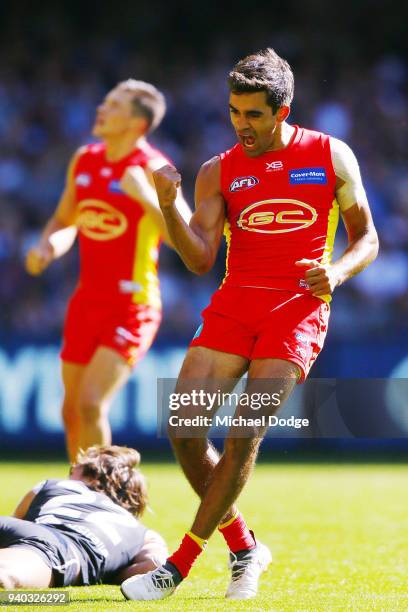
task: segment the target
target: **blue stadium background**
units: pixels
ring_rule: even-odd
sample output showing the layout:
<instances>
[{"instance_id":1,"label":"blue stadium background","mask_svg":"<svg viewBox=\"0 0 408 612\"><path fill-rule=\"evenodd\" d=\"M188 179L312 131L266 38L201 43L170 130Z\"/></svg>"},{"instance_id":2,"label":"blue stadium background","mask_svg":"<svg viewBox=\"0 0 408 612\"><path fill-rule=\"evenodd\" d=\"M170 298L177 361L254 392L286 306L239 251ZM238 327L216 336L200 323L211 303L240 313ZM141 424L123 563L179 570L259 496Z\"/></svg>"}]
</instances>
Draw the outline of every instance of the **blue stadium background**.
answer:
<instances>
[{"instance_id":1,"label":"blue stadium background","mask_svg":"<svg viewBox=\"0 0 408 612\"><path fill-rule=\"evenodd\" d=\"M227 112L226 74L233 63L244 54L271 45L291 62L295 72L296 92L291 121L332 134L348 142L356 152L381 241L380 257L368 270L336 291L327 345L314 370L314 377L408 378L408 208L407 139L408 92L407 39L404 32L408 11L377 0L344 1L341 7L318 0L302 3L290 0L278 7L263 1L250 8L238 1L232 9L212 1L198 5L182 2L168 4L155 0L138 3L124 2L118 11L112 3L73 2L59 6L46 1L35 7L29 3L3 2L0 7L0 302L0 424L1 446L4 452L64 451L59 408L61 392L58 358L59 339L67 300L75 284L78 266L76 251L54 264L40 280L28 277L23 269L24 255L55 206L62 188L67 161L78 145L88 142L95 106L113 84L130 76L151 81L165 92L169 108L165 121L152 140L170 156L183 174L185 194L192 203L194 177L201 162L235 143ZM115 440L158 449L167 447L167 442L156 438L155 377L175 377L186 346L200 321L200 312L223 275L223 253L211 275L197 279L187 272L175 255L164 247L159 261L165 319L153 350L137 370L134 379L117 401L111 415ZM408 433L408 407L404 404L397 410L382 402L366 408L393 422L398 441L387 443L387 449L402 447ZM336 249L340 253L345 243L344 232L339 232ZM384 439L370 442L370 448L384 448Z\"/></svg>"}]
</instances>

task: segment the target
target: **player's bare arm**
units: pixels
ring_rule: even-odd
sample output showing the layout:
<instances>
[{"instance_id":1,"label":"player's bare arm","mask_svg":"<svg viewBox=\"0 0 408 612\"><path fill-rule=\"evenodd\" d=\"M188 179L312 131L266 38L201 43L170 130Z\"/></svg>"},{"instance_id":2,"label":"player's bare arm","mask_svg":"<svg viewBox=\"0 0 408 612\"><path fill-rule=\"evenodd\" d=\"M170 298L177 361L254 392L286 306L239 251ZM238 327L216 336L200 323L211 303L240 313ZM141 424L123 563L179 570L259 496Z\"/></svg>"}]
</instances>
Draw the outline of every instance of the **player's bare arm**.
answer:
<instances>
[{"instance_id":1,"label":"player's bare arm","mask_svg":"<svg viewBox=\"0 0 408 612\"><path fill-rule=\"evenodd\" d=\"M336 198L339 205L342 219L348 235L348 245L342 256L336 261L330 264L312 260L305 259L298 261L297 265L306 267L305 278L313 295L320 296L333 293L334 289L366 268L376 257L378 253L378 238L361 178L357 160L349 147L345 143L333 138L331 140L333 163L336 174Z\"/></svg>"},{"instance_id":2,"label":"player's bare arm","mask_svg":"<svg viewBox=\"0 0 408 612\"><path fill-rule=\"evenodd\" d=\"M82 152L80 148L74 155L71 160L68 169L65 187L60 199L57 207L54 213L47 223L42 233L38 244L28 251L26 258L25 266L28 273L34 275L39 275L48 267L53 260L62 256L71 248L75 240L77 233L77 229L75 225L75 194L74 169L78 159Z\"/></svg>"},{"instance_id":3,"label":"player's bare arm","mask_svg":"<svg viewBox=\"0 0 408 612\"><path fill-rule=\"evenodd\" d=\"M14 518L24 519L25 515L26 515L30 505L37 494L36 490L30 490L21 500L17 506L13 514Z\"/></svg>"},{"instance_id":4,"label":"player's bare arm","mask_svg":"<svg viewBox=\"0 0 408 612\"><path fill-rule=\"evenodd\" d=\"M222 237L225 220L225 204L220 189L220 162L218 157L214 157L202 166L197 177L195 189L195 199L196 209L188 225L176 206L177 193L181 183L181 176L174 167L167 165L153 173L154 180L161 209L166 222L170 237L178 253L188 269L199 275L207 273L213 267Z\"/></svg>"},{"instance_id":5,"label":"player's bare arm","mask_svg":"<svg viewBox=\"0 0 408 612\"><path fill-rule=\"evenodd\" d=\"M140 203L144 209L152 218L156 224L164 240L168 246L174 248L169 235L166 223L163 216L159 203L155 187L152 173L159 168L166 164L166 160L158 158L150 161L147 167L143 169L141 166L129 166L126 170L121 180L120 185L125 193ZM188 223L191 217L191 211L180 190L178 192L176 200L176 206L184 220Z\"/></svg>"},{"instance_id":6,"label":"player's bare arm","mask_svg":"<svg viewBox=\"0 0 408 612\"><path fill-rule=\"evenodd\" d=\"M115 583L119 584L124 580L136 574L142 574L154 569L160 565L165 561L168 554L168 550L165 542L158 532L148 529L145 535L143 546L141 549L133 559L131 564L120 571L114 578Z\"/></svg>"}]
</instances>

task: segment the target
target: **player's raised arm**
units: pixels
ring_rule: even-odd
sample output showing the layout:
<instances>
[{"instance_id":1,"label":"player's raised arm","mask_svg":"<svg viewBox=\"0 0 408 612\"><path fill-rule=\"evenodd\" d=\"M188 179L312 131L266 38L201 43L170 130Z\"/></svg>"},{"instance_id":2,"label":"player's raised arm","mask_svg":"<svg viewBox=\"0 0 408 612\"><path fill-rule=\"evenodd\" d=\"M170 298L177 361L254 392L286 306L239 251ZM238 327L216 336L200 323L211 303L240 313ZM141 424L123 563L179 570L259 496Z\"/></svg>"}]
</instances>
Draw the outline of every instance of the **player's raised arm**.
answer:
<instances>
[{"instance_id":1,"label":"player's raised arm","mask_svg":"<svg viewBox=\"0 0 408 612\"><path fill-rule=\"evenodd\" d=\"M156 170L163 166L167 162L163 158L155 159L149 161L148 166L144 169L140 166L129 166L126 170L120 182L121 188L131 197L139 202L147 213L152 217L158 228L164 240L168 246L174 248L169 235L166 223L159 204L152 173ZM185 221L189 223L192 214L190 209L181 192L180 188L177 193L176 206Z\"/></svg>"},{"instance_id":2,"label":"player's raised arm","mask_svg":"<svg viewBox=\"0 0 408 612\"><path fill-rule=\"evenodd\" d=\"M337 139L331 138L332 159L336 177L336 197L348 236L348 245L342 256L332 264L328 264L306 259L296 262L300 266L307 267L305 278L313 295L320 296L332 293L336 286L340 285L366 268L377 256L379 247L378 238L363 185L357 160L349 146Z\"/></svg>"},{"instance_id":3,"label":"player's raised arm","mask_svg":"<svg viewBox=\"0 0 408 612\"><path fill-rule=\"evenodd\" d=\"M79 149L72 158L68 168L65 187L57 207L54 213L47 223L37 244L27 252L25 266L28 273L34 275L39 275L46 269L53 260L63 255L70 249L74 242L77 234L77 229L75 225L75 194L74 171L75 165L83 149Z\"/></svg>"},{"instance_id":4,"label":"player's raised arm","mask_svg":"<svg viewBox=\"0 0 408 612\"><path fill-rule=\"evenodd\" d=\"M222 236L225 219L225 204L220 189L220 162L217 156L202 165L197 178L195 192L196 209L188 225L176 205L177 194L181 184L181 176L174 167L168 165L154 172L153 176L161 209L168 228L169 235L174 246L188 269L199 275L207 273L214 264Z\"/></svg>"}]
</instances>

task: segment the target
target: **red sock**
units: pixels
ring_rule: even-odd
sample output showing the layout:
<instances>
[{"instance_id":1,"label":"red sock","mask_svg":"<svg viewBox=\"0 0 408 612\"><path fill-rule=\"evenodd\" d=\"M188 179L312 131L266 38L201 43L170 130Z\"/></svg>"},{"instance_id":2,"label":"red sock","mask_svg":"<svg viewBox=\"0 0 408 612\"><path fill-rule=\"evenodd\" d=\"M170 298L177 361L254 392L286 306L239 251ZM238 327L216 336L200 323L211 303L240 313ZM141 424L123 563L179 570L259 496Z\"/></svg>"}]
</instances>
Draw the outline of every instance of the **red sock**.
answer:
<instances>
[{"instance_id":1,"label":"red sock","mask_svg":"<svg viewBox=\"0 0 408 612\"><path fill-rule=\"evenodd\" d=\"M241 514L239 512L236 517L219 526L218 529L225 539L230 550L234 553L240 551L254 548L256 545L255 539L252 532L248 528Z\"/></svg>"},{"instance_id":2,"label":"red sock","mask_svg":"<svg viewBox=\"0 0 408 612\"><path fill-rule=\"evenodd\" d=\"M205 546L206 541L196 536L191 537L191 534L186 534L183 539L180 546L176 552L167 559L167 560L175 566L184 579L187 576L193 564ZM199 542L204 543L204 545L200 546ZM198 538L196 542L194 538Z\"/></svg>"}]
</instances>

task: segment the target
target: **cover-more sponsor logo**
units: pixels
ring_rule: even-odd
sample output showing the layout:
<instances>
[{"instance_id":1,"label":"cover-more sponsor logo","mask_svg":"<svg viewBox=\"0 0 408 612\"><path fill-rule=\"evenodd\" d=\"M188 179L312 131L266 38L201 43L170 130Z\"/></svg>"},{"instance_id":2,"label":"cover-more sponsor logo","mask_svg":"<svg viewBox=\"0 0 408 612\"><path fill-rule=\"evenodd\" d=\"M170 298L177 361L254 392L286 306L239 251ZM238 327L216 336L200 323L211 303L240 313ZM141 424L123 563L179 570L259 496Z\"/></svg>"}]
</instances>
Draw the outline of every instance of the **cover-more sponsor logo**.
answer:
<instances>
[{"instance_id":1,"label":"cover-more sponsor logo","mask_svg":"<svg viewBox=\"0 0 408 612\"><path fill-rule=\"evenodd\" d=\"M324 167L315 167L313 168L302 168L289 170L289 180L290 184L294 185L299 184L327 184L327 178L326 171Z\"/></svg>"},{"instance_id":2,"label":"cover-more sponsor logo","mask_svg":"<svg viewBox=\"0 0 408 612\"><path fill-rule=\"evenodd\" d=\"M97 240L109 240L114 239L120 236L126 231L128 224L126 216L112 206L102 201L94 199L89 199L81 201L78 207L78 212L76 220L76 224L80 232L90 239Z\"/></svg>"},{"instance_id":3,"label":"cover-more sponsor logo","mask_svg":"<svg viewBox=\"0 0 408 612\"><path fill-rule=\"evenodd\" d=\"M253 187L259 183L259 178L252 176L247 176L243 177L238 177L233 180L230 186L230 192L243 191L249 189Z\"/></svg>"},{"instance_id":4,"label":"cover-more sponsor logo","mask_svg":"<svg viewBox=\"0 0 408 612\"><path fill-rule=\"evenodd\" d=\"M254 203L247 207L242 211L236 225L243 230L261 233L274 234L291 232L307 228L315 222L317 218L317 211L310 205L300 201L291 199L270 199Z\"/></svg>"}]
</instances>

